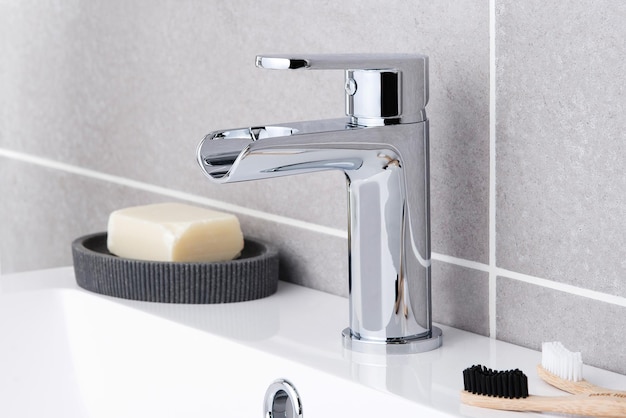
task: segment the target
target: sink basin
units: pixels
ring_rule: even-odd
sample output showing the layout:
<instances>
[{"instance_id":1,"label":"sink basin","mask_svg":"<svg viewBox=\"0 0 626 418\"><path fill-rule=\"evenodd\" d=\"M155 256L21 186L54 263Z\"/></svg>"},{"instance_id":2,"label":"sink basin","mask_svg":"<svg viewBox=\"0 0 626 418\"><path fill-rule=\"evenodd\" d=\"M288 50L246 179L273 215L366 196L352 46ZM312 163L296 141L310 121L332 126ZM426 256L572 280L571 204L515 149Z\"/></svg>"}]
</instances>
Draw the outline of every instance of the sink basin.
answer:
<instances>
[{"instance_id":1,"label":"sink basin","mask_svg":"<svg viewBox=\"0 0 626 418\"><path fill-rule=\"evenodd\" d=\"M348 300L281 281L277 294L257 301L218 305L179 305L129 301L90 293L75 286L72 267L0 276L0 416L5 417L245 417L263 417L264 392L275 379L284 378L293 383L301 397L304 417L395 416L460 417L510 416L514 413L490 411L459 404L463 368L479 363L498 369L520 368L528 374L530 391L536 394L563 394L537 379L533 369L540 360L540 353L444 326L444 346L440 349L423 354L390 356L370 355L346 351L342 348L341 331L348 321ZM595 383L615 388L626 387L626 376L585 366L585 376Z\"/></svg>"}]
</instances>

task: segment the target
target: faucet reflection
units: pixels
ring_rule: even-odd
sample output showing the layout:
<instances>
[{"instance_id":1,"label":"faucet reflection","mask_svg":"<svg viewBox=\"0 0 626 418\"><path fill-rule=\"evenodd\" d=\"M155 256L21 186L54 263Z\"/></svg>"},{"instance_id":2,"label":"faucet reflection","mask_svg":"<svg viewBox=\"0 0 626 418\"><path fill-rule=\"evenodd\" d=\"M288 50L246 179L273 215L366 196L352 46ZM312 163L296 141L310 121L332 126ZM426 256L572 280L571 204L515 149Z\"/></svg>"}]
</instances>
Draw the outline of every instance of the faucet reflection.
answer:
<instances>
[{"instance_id":1,"label":"faucet reflection","mask_svg":"<svg viewBox=\"0 0 626 418\"><path fill-rule=\"evenodd\" d=\"M208 134L198 146L198 162L209 179L218 183L238 182L335 169L345 172L349 197L349 277L350 323L343 333L345 347L356 351L391 353L411 353L431 350L441 346L441 331L431 324L431 263L429 197L429 131L425 108L428 98L428 58L420 55L375 55L257 56L257 67L275 69L344 69L346 77L346 118L217 131Z\"/></svg>"}]
</instances>

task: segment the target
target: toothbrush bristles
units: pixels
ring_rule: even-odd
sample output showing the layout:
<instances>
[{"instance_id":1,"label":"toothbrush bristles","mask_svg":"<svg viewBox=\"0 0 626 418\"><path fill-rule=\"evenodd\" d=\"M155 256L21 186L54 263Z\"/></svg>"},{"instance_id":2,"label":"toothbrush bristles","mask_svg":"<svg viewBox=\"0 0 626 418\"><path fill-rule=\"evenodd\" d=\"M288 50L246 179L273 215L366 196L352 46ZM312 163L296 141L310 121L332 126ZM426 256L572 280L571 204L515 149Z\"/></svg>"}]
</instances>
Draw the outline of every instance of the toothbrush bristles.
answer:
<instances>
[{"instance_id":1,"label":"toothbrush bristles","mask_svg":"<svg viewBox=\"0 0 626 418\"><path fill-rule=\"evenodd\" d=\"M559 342L547 342L542 344L542 367L551 373L561 378L574 382L583 380L582 373L582 365L583 367L582 357L580 352L572 352L568 350Z\"/></svg>"},{"instance_id":2,"label":"toothbrush bristles","mask_svg":"<svg viewBox=\"0 0 626 418\"><path fill-rule=\"evenodd\" d=\"M504 371L493 370L481 365L475 365L463 371L464 385L465 391L475 394L484 395L494 397L515 399L516 398L524 398L528 397L528 385L527 376L519 369Z\"/></svg>"}]
</instances>

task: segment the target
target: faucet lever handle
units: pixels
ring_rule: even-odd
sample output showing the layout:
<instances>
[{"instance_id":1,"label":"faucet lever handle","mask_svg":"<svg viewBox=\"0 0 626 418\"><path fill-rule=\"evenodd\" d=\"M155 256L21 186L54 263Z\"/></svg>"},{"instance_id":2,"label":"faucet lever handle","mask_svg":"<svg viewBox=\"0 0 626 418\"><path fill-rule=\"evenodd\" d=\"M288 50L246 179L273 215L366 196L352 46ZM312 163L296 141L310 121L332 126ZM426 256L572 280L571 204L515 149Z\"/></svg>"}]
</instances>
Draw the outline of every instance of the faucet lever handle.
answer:
<instances>
[{"instance_id":1,"label":"faucet lever handle","mask_svg":"<svg viewBox=\"0 0 626 418\"><path fill-rule=\"evenodd\" d=\"M428 101L428 57L424 55L410 54L314 54L310 55L257 55L256 66L260 68L273 69L336 69L345 70L346 114L351 117L353 123L357 125L373 126L400 123L409 123L420 122L426 119L425 108Z\"/></svg>"}]
</instances>

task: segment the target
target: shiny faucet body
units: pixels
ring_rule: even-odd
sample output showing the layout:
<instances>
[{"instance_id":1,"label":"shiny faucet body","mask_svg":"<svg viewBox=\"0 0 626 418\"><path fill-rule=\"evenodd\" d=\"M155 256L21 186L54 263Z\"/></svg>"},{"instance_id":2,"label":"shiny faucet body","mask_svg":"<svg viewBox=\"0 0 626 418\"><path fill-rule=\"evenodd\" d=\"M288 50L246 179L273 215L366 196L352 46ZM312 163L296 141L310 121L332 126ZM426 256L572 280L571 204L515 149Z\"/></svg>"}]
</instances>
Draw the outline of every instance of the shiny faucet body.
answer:
<instances>
[{"instance_id":1,"label":"shiny faucet body","mask_svg":"<svg viewBox=\"0 0 626 418\"><path fill-rule=\"evenodd\" d=\"M364 352L407 353L431 350L441 345L441 331L431 324L431 268L429 190L429 129L425 108L428 98L428 58L421 55L346 55L280 56L257 56L257 67L275 69L345 69L346 118L217 131L208 134L198 146L198 162L209 179L218 183L238 182L328 170L342 170L347 180L349 211L348 228L350 325L343 332L345 348Z\"/></svg>"}]
</instances>

